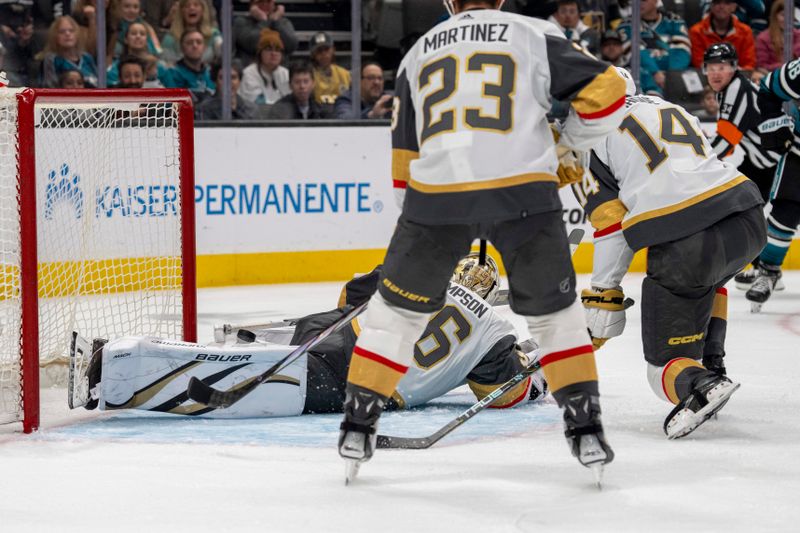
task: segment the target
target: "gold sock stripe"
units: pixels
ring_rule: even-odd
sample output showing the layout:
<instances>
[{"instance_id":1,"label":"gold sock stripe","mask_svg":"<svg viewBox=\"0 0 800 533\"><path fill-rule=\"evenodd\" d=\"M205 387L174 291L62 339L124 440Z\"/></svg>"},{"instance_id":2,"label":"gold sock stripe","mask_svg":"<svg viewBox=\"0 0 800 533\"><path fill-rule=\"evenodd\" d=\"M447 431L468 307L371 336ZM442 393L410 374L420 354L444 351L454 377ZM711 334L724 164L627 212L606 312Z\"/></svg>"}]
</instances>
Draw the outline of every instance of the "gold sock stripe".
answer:
<instances>
[{"instance_id":1,"label":"gold sock stripe","mask_svg":"<svg viewBox=\"0 0 800 533\"><path fill-rule=\"evenodd\" d=\"M678 376L685 370L694 367L704 368L700 362L686 358L676 358L668 362L662 373L662 385L663 391L667 397L673 404L677 404L680 400L675 389L675 383Z\"/></svg>"},{"instance_id":2,"label":"gold sock stripe","mask_svg":"<svg viewBox=\"0 0 800 533\"><path fill-rule=\"evenodd\" d=\"M397 385L405 373L381 363L381 362L365 357L354 352L351 361L348 377L348 382L375 392L385 397L390 397L395 390Z\"/></svg>"},{"instance_id":3,"label":"gold sock stripe","mask_svg":"<svg viewBox=\"0 0 800 533\"><path fill-rule=\"evenodd\" d=\"M575 383L593 381L597 381L598 377L594 355L593 351L581 354L553 361L543 367L544 374L551 391L556 392L562 388Z\"/></svg>"}]
</instances>

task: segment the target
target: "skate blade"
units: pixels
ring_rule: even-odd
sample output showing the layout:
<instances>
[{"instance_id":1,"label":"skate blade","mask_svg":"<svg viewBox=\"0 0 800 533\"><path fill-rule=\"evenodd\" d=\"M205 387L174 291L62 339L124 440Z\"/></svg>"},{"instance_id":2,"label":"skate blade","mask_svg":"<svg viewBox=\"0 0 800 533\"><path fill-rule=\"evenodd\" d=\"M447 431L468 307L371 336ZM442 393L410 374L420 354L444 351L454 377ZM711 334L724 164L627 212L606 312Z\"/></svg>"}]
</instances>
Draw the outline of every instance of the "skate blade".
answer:
<instances>
[{"instance_id":1,"label":"skate blade","mask_svg":"<svg viewBox=\"0 0 800 533\"><path fill-rule=\"evenodd\" d=\"M598 490L602 490L602 481L604 470L604 465L601 463L594 463L596 464L589 465L595 480L596 485Z\"/></svg>"},{"instance_id":2,"label":"skate blade","mask_svg":"<svg viewBox=\"0 0 800 533\"><path fill-rule=\"evenodd\" d=\"M691 413L681 419L683 423L678 427L673 426L669 428L670 432L667 439L672 440L684 437L691 433L701 425L714 416L725 406L732 395L740 388L741 384L735 383L726 393L718 398L714 403L710 403L695 413Z\"/></svg>"},{"instance_id":3,"label":"skate blade","mask_svg":"<svg viewBox=\"0 0 800 533\"><path fill-rule=\"evenodd\" d=\"M753 302L751 302L751 313L755 314L760 313L763 305L763 303Z\"/></svg>"},{"instance_id":4,"label":"skate blade","mask_svg":"<svg viewBox=\"0 0 800 533\"><path fill-rule=\"evenodd\" d=\"M360 467L361 461L354 459L349 459L345 458L345 486L347 486L355 480L358 474Z\"/></svg>"}]
</instances>

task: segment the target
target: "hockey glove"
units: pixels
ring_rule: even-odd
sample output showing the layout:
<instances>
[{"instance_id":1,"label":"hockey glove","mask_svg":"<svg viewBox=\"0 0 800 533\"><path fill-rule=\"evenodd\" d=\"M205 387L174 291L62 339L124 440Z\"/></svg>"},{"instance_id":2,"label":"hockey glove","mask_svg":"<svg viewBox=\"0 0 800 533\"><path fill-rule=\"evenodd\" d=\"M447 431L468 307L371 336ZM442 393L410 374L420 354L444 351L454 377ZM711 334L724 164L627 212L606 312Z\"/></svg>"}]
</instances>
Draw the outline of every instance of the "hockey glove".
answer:
<instances>
[{"instance_id":1,"label":"hockey glove","mask_svg":"<svg viewBox=\"0 0 800 533\"><path fill-rule=\"evenodd\" d=\"M553 137L556 143L556 150L559 163L557 171L557 175L559 179L559 187L563 187L581 181L588 166L588 153L576 150L560 143L560 126L557 122L551 125Z\"/></svg>"},{"instance_id":2,"label":"hockey glove","mask_svg":"<svg viewBox=\"0 0 800 533\"><path fill-rule=\"evenodd\" d=\"M586 311L587 326L588 326L594 348L599 349L610 338L618 336L623 332L626 321L624 292L620 289L609 289L594 288L582 290L581 299Z\"/></svg>"},{"instance_id":3,"label":"hockey glove","mask_svg":"<svg viewBox=\"0 0 800 533\"><path fill-rule=\"evenodd\" d=\"M782 154L787 152L791 146L793 138L793 119L789 116L784 114L779 116L767 119L760 123L758 127L762 148Z\"/></svg>"}]
</instances>

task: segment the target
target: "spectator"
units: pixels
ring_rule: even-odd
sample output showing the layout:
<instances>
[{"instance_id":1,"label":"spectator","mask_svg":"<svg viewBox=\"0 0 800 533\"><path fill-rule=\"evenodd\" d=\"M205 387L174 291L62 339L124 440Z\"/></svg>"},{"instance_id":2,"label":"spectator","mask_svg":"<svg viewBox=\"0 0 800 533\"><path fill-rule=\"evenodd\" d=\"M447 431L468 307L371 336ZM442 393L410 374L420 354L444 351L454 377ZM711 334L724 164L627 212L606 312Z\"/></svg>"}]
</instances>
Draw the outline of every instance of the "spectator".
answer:
<instances>
[{"instance_id":1,"label":"spectator","mask_svg":"<svg viewBox=\"0 0 800 533\"><path fill-rule=\"evenodd\" d=\"M600 59L601 59L615 66L622 67L626 67L627 63L626 58L623 53L622 39L618 31L612 30L607 30L602 36L600 48Z\"/></svg>"},{"instance_id":2,"label":"spectator","mask_svg":"<svg viewBox=\"0 0 800 533\"><path fill-rule=\"evenodd\" d=\"M154 77L160 80L159 86L166 80L168 70L166 66L154 56L149 53L148 40L148 30L144 23L138 22L133 22L127 26L127 32L124 39L121 55L134 56L138 58L145 63L149 63L150 58L156 59L153 64L155 70ZM119 63L116 59L107 70L107 85L112 86L117 84L119 80Z\"/></svg>"},{"instance_id":3,"label":"spectator","mask_svg":"<svg viewBox=\"0 0 800 533\"><path fill-rule=\"evenodd\" d=\"M143 62L145 69L145 81L142 88L165 88L164 81L169 79L169 71L160 59L148 54L138 57Z\"/></svg>"},{"instance_id":4,"label":"spectator","mask_svg":"<svg viewBox=\"0 0 800 533\"><path fill-rule=\"evenodd\" d=\"M596 55L598 52L599 37L597 31L583 23L580 17L579 5L577 0L557 0L557 11L547 19L557 25L568 39L580 45L591 53Z\"/></svg>"},{"instance_id":5,"label":"spectator","mask_svg":"<svg viewBox=\"0 0 800 533\"><path fill-rule=\"evenodd\" d=\"M148 23L144 19L141 12L141 5L140 0L119 0L114 9L115 29L114 50L113 57L118 57L122 54L129 26L133 24L138 24L143 26L146 30L146 38L147 52L157 57L161 55L162 51L160 42L153 27Z\"/></svg>"},{"instance_id":6,"label":"spectator","mask_svg":"<svg viewBox=\"0 0 800 533\"><path fill-rule=\"evenodd\" d=\"M169 29L175 16L178 11L178 0L143 0L144 18L151 26L155 28L157 33L160 37L164 36Z\"/></svg>"},{"instance_id":7,"label":"spectator","mask_svg":"<svg viewBox=\"0 0 800 533\"><path fill-rule=\"evenodd\" d=\"M255 58L262 30L269 29L279 33L287 55L291 54L297 49L298 41L293 24L285 15L284 6L276 4L275 0L251 0L248 14L235 17L233 23L233 31L237 56L248 62Z\"/></svg>"},{"instance_id":8,"label":"spectator","mask_svg":"<svg viewBox=\"0 0 800 533\"><path fill-rule=\"evenodd\" d=\"M81 28L81 32L85 47L90 53L96 56L97 52L96 41L97 30L96 23L96 9L95 0L77 0L72 6L72 16ZM111 6L111 2L106 2L106 13L108 14ZM109 51L113 50L112 43L107 41ZM107 17L107 27L110 28L112 23Z\"/></svg>"},{"instance_id":9,"label":"spectator","mask_svg":"<svg viewBox=\"0 0 800 533\"><path fill-rule=\"evenodd\" d=\"M314 98L317 103L332 108L337 98L350 89L351 81L351 75L348 71L335 63L335 45L330 35L324 32L318 32L310 39L309 48L314 73Z\"/></svg>"},{"instance_id":10,"label":"spectator","mask_svg":"<svg viewBox=\"0 0 800 533\"><path fill-rule=\"evenodd\" d=\"M263 31L259 42L257 60L244 69L239 93L244 99L256 104L265 105L270 105L291 92L289 85L289 71L281 65L283 54L283 44L278 33L268 29Z\"/></svg>"},{"instance_id":11,"label":"spectator","mask_svg":"<svg viewBox=\"0 0 800 533\"><path fill-rule=\"evenodd\" d=\"M175 66L168 70L166 87L175 88L185 88L189 89L196 104L200 103L214 94L215 86L210 75L210 69L203 59L205 55L205 37L198 29L191 29L185 31L180 40L183 57Z\"/></svg>"},{"instance_id":12,"label":"spectator","mask_svg":"<svg viewBox=\"0 0 800 533\"><path fill-rule=\"evenodd\" d=\"M18 4L0 4L0 42L0 46L4 51L1 70L5 70L10 86L24 86L29 85L29 66L32 62L35 55L34 32L33 19L29 8Z\"/></svg>"},{"instance_id":13,"label":"spectator","mask_svg":"<svg viewBox=\"0 0 800 533\"><path fill-rule=\"evenodd\" d=\"M85 86L83 75L78 70L68 70L63 72L59 75L58 86L59 88L68 89L83 89Z\"/></svg>"},{"instance_id":14,"label":"spectator","mask_svg":"<svg viewBox=\"0 0 800 533\"><path fill-rule=\"evenodd\" d=\"M764 74L781 66L784 62L784 26L785 22L784 5L784 0L775 0L770 10L769 25L766 31L761 32L756 39L756 66ZM800 30L793 27L792 58L800 58Z\"/></svg>"},{"instance_id":15,"label":"spectator","mask_svg":"<svg viewBox=\"0 0 800 533\"><path fill-rule=\"evenodd\" d=\"M42 84L46 87L58 87L60 73L70 70L79 70L84 78L85 86L93 88L97 86L97 67L93 57L85 51L84 47L79 34L79 26L71 16L65 15L56 18L49 29L45 48L41 55L43 59L42 68Z\"/></svg>"},{"instance_id":16,"label":"spectator","mask_svg":"<svg viewBox=\"0 0 800 533\"><path fill-rule=\"evenodd\" d=\"M143 62L140 58L133 56L122 56L119 61L119 81L116 85L117 88L142 88L145 81L145 66Z\"/></svg>"},{"instance_id":17,"label":"spectator","mask_svg":"<svg viewBox=\"0 0 800 533\"><path fill-rule=\"evenodd\" d=\"M641 42L640 55L642 67L640 82L643 91L662 93L665 82L665 70L684 70L689 68L691 47L685 22L675 14L657 9L659 0L641 0ZM631 52L631 21L629 17L617 28L623 40L623 48L628 60Z\"/></svg>"},{"instance_id":18,"label":"spectator","mask_svg":"<svg viewBox=\"0 0 800 533\"><path fill-rule=\"evenodd\" d=\"M362 66L360 87L361 91L361 112L359 117L354 116L352 110L352 90L339 97L335 103L335 118L340 119L383 119L391 117L393 95L384 91L384 78L381 66L373 62L367 62Z\"/></svg>"},{"instance_id":19,"label":"spectator","mask_svg":"<svg viewBox=\"0 0 800 533\"><path fill-rule=\"evenodd\" d=\"M710 86L706 85L704 88L702 102L702 108L696 115L698 118L706 120L717 120L719 109L719 103L717 100L716 93Z\"/></svg>"},{"instance_id":20,"label":"spectator","mask_svg":"<svg viewBox=\"0 0 800 533\"><path fill-rule=\"evenodd\" d=\"M181 56L181 38L188 29L197 30L204 36L204 55L202 59L207 65L219 61L221 57L222 37L219 31L212 22L209 7L205 0L179 0L177 12L174 17L169 31L164 37L162 44L163 53L161 57L166 63L175 64Z\"/></svg>"},{"instance_id":21,"label":"spectator","mask_svg":"<svg viewBox=\"0 0 800 533\"><path fill-rule=\"evenodd\" d=\"M736 8L736 3L732 0L713 0L709 12L704 18L690 29L690 35L692 50L692 65L696 68L702 67L704 54L707 48L713 44L724 41L732 44L736 50L740 60L739 67L744 70L752 70L756 67L755 44L752 31L747 25L739 21L733 14Z\"/></svg>"},{"instance_id":22,"label":"spectator","mask_svg":"<svg viewBox=\"0 0 800 533\"><path fill-rule=\"evenodd\" d=\"M737 4L734 10L734 15L743 23L751 27L753 33L757 35L767 27L766 12L765 8L769 6L770 0L738 0ZM702 0L702 12L706 15L709 11L713 0Z\"/></svg>"},{"instance_id":23,"label":"spectator","mask_svg":"<svg viewBox=\"0 0 800 533\"><path fill-rule=\"evenodd\" d=\"M258 118L258 110L256 105L242 98L238 93L242 72L242 63L235 58L232 62L231 77L231 118L239 120L250 120ZM213 98L208 99L195 108L195 118L199 120L219 120L223 118L222 109L222 97L223 73L221 63L215 63L211 69L211 74L216 83L217 90Z\"/></svg>"},{"instance_id":24,"label":"spectator","mask_svg":"<svg viewBox=\"0 0 800 533\"><path fill-rule=\"evenodd\" d=\"M318 119L331 118L329 113L313 98L315 85L314 70L306 61L293 63L290 68L290 80L291 94L285 96L274 105L270 111L269 118L283 120L295 120Z\"/></svg>"}]
</instances>

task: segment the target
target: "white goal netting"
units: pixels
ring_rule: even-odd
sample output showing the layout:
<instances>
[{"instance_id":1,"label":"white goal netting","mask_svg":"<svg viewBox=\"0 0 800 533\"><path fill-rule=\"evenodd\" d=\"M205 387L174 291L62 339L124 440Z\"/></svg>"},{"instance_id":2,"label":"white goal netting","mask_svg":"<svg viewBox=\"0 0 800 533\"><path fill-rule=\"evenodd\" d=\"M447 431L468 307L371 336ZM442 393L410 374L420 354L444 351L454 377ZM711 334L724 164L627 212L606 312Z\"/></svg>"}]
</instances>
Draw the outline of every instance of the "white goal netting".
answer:
<instances>
[{"instance_id":1,"label":"white goal netting","mask_svg":"<svg viewBox=\"0 0 800 533\"><path fill-rule=\"evenodd\" d=\"M43 385L65 380L70 337L73 329L89 340L94 337L115 338L126 335L150 335L173 338L183 337L182 296L182 222L180 152L177 105L169 102L147 103L116 103L108 98L79 103L38 103L35 107L35 139L22 138L17 131L17 101L15 91L0 90L0 321L0 422L18 419L24 396L20 384L21 298L37 297L39 324L39 360ZM18 161L19 147L33 141L35 149L36 215L38 296L20 292L20 255L23 244L20 239L19 179L30 179Z\"/></svg>"}]
</instances>

